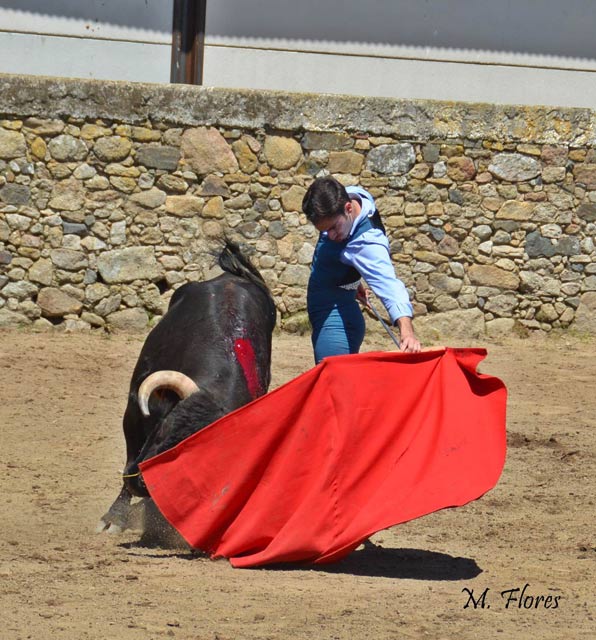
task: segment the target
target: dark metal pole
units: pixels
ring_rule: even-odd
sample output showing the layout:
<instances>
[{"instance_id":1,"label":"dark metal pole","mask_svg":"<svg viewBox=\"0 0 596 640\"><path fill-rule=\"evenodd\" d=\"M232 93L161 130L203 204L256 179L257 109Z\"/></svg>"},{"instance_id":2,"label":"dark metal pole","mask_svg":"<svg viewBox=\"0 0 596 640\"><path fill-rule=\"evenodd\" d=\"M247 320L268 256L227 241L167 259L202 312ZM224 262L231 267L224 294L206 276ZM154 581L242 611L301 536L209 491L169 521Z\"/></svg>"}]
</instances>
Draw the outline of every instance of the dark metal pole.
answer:
<instances>
[{"instance_id":1,"label":"dark metal pole","mask_svg":"<svg viewBox=\"0 0 596 640\"><path fill-rule=\"evenodd\" d=\"M203 78L204 45L205 35L206 11L206 0L174 0L172 42L171 68L170 83L202 84Z\"/></svg>"}]
</instances>

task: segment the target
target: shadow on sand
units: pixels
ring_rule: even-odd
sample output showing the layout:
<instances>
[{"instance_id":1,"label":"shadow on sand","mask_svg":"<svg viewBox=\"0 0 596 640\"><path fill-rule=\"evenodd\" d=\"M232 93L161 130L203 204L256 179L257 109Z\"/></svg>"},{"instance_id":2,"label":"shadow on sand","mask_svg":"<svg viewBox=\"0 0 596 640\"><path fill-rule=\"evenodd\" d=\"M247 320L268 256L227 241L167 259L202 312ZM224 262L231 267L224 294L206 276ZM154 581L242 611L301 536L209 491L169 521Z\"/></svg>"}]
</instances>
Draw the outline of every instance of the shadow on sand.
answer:
<instances>
[{"instance_id":1,"label":"shadow on sand","mask_svg":"<svg viewBox=\"0 0 596 640\"><path fill-rule=\"evenodd\" d=\"M332 574L345 574L362 576L433 581L449 581L468 580L478 576L483 571L474 560L469 558L456 557L443 553L417 549L396 548L383 548L367 540L363 547L353 552L345 558L337 562L328 564L290 563L280 563L245 569L245 571L315 571ZM179 547L177 549L167 548L153 540L141 540L134 542L126 542L119 545L133 553L137 552L144 557L174 557L187 560L199 558L208 559L207 555L198 550L191 550L187 545L185 550ZM152 549L156 553L146 553Z\"/></svg>"},{"instance_id":2,"label":"shadow on sand","mask_svg":"<svg viewBox=\"0 0 596 640\"><path fill-rule=\"evenodd\" d=\"M473 559L452 556L444 553L415 549L397 549L380 547L367 540L363 548L355 551L340 561L332 564L310 565L284 564L268 565L265 569L286 570L306 569L335 574L342 574L399 579L407 579L440 581L447 580L452 581L472 579L480 574L482 570Z\"/></svg>"}]
</instances>

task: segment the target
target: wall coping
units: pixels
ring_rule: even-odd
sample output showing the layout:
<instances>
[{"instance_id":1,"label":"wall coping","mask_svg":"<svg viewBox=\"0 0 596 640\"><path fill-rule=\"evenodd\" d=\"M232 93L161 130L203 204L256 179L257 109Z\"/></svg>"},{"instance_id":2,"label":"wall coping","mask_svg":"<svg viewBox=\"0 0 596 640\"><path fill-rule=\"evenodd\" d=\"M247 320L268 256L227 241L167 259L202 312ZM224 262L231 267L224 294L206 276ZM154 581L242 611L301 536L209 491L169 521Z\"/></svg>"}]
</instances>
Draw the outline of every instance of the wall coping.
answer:
<instances>
[{"instance_id":1,"label":"wall coping","mask_svg":"<svg viewBox=\"0 0 596 640\"><path fill-rule=\"evenodd\" d=\"M0 115L15 115L22 117L102 119L138 125L153 120L175 126L221 126L272 131L365 132L414 142L431 141L484 141L563 145L574 147L596 146L596 111L592 109L505 105L423 100L411 100L326 94L294 93L163 84L152 84L36 76L0 75Z\"/></svg>"}]
</instances>

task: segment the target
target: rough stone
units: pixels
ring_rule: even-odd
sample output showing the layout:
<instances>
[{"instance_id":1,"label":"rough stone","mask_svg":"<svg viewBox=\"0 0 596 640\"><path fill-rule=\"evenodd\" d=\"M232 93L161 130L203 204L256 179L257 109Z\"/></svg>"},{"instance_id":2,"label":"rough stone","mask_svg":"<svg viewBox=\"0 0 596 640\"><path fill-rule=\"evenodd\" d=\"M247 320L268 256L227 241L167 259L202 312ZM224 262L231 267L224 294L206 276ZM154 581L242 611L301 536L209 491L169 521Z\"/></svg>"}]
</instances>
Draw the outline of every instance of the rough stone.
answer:
<instances>
[{"instance_id":1,"label":"rough stone","mask_svg":"<svg viewBox=\"0 0 596 640\"><path fill-rule=\"evenodd\" d=\"M568 149L565 147L559 147L552 145L544 145L541 152L541 157L543 162L548 165L552 165L564 167L567 163L568 157Z\"/></svg>"},{"instance_id":2,"label":"rough stone","mask_svg":"<svg viewBox=\"0 0 596 640\"><path fill-rule=\"evenodd\" d=\"M43 138L37 137L31 142L31 152L36 159L40 160L44 160L46 155L47 150L47 146Z\"/></svg>"},{"instance_id":3,"label":"rough stone","mask_svg":"<svg viewBox=\"0 0 596 640\"><path fill-rule=\"evenodd\" d=\"M223 233L223 228L221 223L217 221L213 220L208 220L203 223L202 229L205 236L212 238L221 238Z\"/></svg>"},{"instance_id":4,"label":"rough stone","mask_svg":"<svg viewBox=\"0 0 596 640\"><path fill-rule=\"evenodd\" d=\"M496 214L496 218L500 219L520 221L526 221L531 219L534 212L535 206L533 203L524 201L514 200L509 200L504 203Z\"/></svg>"},{"instance_id":5,"label":"rough stone","mask_svg":"<svg viewBox=\"0 0 596 640\"><path fill-rule=\"evenodd\" d=\"M93 327L104 327L106 323L104 319L96 314L85 311L81 313L81 321L85 322Z\"/></svg>"},{"instance_id":6,"label":"rough stone","mask_svg":"<svg viewBox=\"0 0 596 640\"><path fill-rule=\"evenodd\" d=\"M546 304L542 304L536 313L535 318L537 320L540 322L551 324L558 319L559 315L556 310L553 304L547 303Z\"/></svg>"},{"instance_id":7,"label":"rough stone","mask_svg":"<svg viewBox=\"0 0 596 640\"><path fill-rule=\"evenodd\" d=\"M280 239L287 235L288 231L283 222L279 221L272 221L269 226L268 231L271 236L276 239Z\"/></svg>"},{"instance_id":8,"label":"rough stone","mask_svg":"<svg viewBox=\"0 0 596 640\"><path fill-rule=\"evenodd\" d=\"M581 249L580 242L578 238L574 236L566 236L562 237L556 241L556 254L560 255L569 256L577 256L581 254Z\"/></svg>"},{"instance_id":9,"label":"rough stone","mask_svg":"<svg viewBox=\"0 0 596 640\"><path fill-rule=\"evenodd\" d=\"M472 232L480 241L484 241L489 239L493 232L492 228L488 225L480 225L473 228Z\"/></svg>"},{"instance_id":10,"label":"rough stone","mask_svg":"<svg viewBox=\"0 0 596 640\"><path fill-rule=\"evenodd\" d=\"M209 199L203 207L202 212L203 217L208 218L223 219L225 214L224 209L224 202L222 197L218 196Z\"/></svg>"},{"instance_id":11,"label":"rough stone","mask_svg":"<svg viewBox=\"0 0 596 640\"><path fill-rule=\"evenodd\" d=\"M0 128L0 158L7 159L21 157L26 155L26 143L24 135L21 132L9 131Z\"/></svg>"},{"instance_id":12,"label":"rough stone","mask_svg":"<svg viewBox=\"0 0 596 640\"><path fill-rule=\"evenodd\" d=\"M232 173L238 170L238 163L231 148L216 128L199 127L187 130L181 137L181 148L183 159L188 166L199 175L205 175L213 172Z\"/></svg>"},{"instance_id":13,"label":"rough stone","mask_svg":"<svg viewBox=\"0 0 596 640\"><path fill-rule=\"evenodd\" d=\"M147 328L148 320L147 314L143 309L137 308L132 308L114 312L107 316L107 322L110 330L114 331L133 332L142 332Z\"/></svg>"},{"instance_id":14,"label":"rough stone","mask_svg":"<svg viewBox=\"0 0 596 640\"><path fill-rule=\"evenodd\" d=\"M81 138L88 140L94 140L101 137L113 135L110 129L106 127L99 125L90 123L86 123L82 126L80 134Z\"/></svg>"},{"instance_id":15,"label":"rough stone","mask_svg":"<svg viewBox=\"0 0 596 640\"><path fill-rule=\"evenodd\" d=\"M530 258L543 257L550 257L557 255L575 256L581 254L581 246L578 238L570 236L563 237L558 240L552 240L541 235L539 231L534 231L526 235L525 250Z\"/></svg>"},{"instance_id":16,"label":"rough stone","mask_svg":"<svg viewBox=\"0 0 596 640\"><path fill-rule=\"evenodd\" d=\"M127 236L126 234L127 224L125 220L121 220L113 223L110 230L109 238L111 245L121 245L125 243Z\"/></svg>"},{"instance_id":17,"label":"rough stone","mask_svg":"<svg viewBox=\"0 0 596 640\"><path fill-rule=\"evenodd\" d=\"M37 293L37 286L27 281L20 280L15 282L10 282L3 287L2 294L5 298L14 298L18 300L23 300L31 297Z\"/></svg>"},{"instance_id":18,"label":"rough stone","mask_svg":"<svg viewBox=\"0 0 596 640\"><path fill-rule=\"evenodd\" d=\"M124 283L136 280L153 280L158 279L162 272L156 260L154 249L150 247L130 247L122 249L104 252L97 258L97 266L104 283Z\"/></svg>"},{"instance_id":19,"label":"rough stone","mask_svg":"<svg viewBox=\"0 0 596 640\"><path fill-rule=\"evenodd\" d=\"M521 154L513 153L502 153L494 156L493 160L488 167L489 172L496 177L511 182L522 182L530 180L540 175L541 169L540 163L535 159Z\"/></svg>"},{"instance_id":20,"label":"rough stone","mask_svg":"<svg viewBox=\"0 0 596 640\"><path fill-rule=\"evenodd\" d=\"M149 190L134 194L130 196L129 201L139 205L148 209L154 209L164 204L165 204L167 196L165 192L155 187L154 187Z\"/></svg>"},{"instance_id":21,"label":"rough stone","mask_svg":"<svg viewBox=\"0 0 596 640\"><path fill-rule=\"evenodd\" d=\"M95 312L101 317L105 317L119 309L122 299L121 294L116 294L103 298L96 304L95 308Z\"/></svg>"},{"instance_id":22,"label":"rough stone","mask_svg":"<svg viewBox=\"0 0 596 640\"><path fill-rule=\"evenodd\" d=\"M577 216L588 222L596 222L596 204L583 204L578 207L577 212Z\"/></svg>"},{"instance_id":23,"label":"rough stone","mask_svg":"<svg viewBox=\"0 0 596 640\"><path fill-rule=\"evenodd\" d=\"M254 222L249 222L239 225L236 229L236 231L246 238L249 239L254 239L259 238L266 232L262 225L257 222L253 221Z\"/></svg>"},{"instance_id":24,"label":"rough stone","mask_svg":"<svg viewBox=\"0 0 596 640\"><path fill-rule=\"evenodd\" d=\"M312 132L306 132L303 137L302 142L303 148L307 150L329 150L327 151L348 149L353 146L353 142L350 136L344 133Z\"/></svg>"},{"instance_id":25,"label":"rough stone","mask_svg":"<svg viewBox=\"0 0 596 640\"><path fill-rule=\"evenodd\" d=\"M161 297L158 287L154 285L149 285L140 293L140 299L147 310L151 312L160 314L164 313L166 307L165 302Z\"/></svg>"},{"instance_id":26,"label":"rough stone","mask_svg":"<svg viewBox=\"0 0 596 640\"><path fill-rule=\"evenodd\" d=\"M410 171L415 162L415 153L412 145L407 143L398 143L381 145L372 149L368 154L366 165L369 170L382 174L403 175Z\"/></svg>"},{"instance_id":27,"label":"rough stone","mask_svg":"<svg viewBox=\"0 0 596 640\"><path fill-rule=\"evenodd\" d=\"M135 141L145 142L150 141L159 141L161 138L161 132L147 127L142 127L136 126L132 127L130 135Z\"/></svg>"},{"instance_id":28,"label":"rough stone","mask_svg":"<svg viewBox=\"0 0 596 640\"><path fill-rule=\"evenodd\" d=\"M447 162L447 174L450 179L459 182L463 182L473 180L476 174L476 168L472 159L464 156L458 157L449 158Z\"/></svg>"},{"instance_id":29,"label":"rough stone","mask_svg":"<svg viewBox=\"0 0 596 640\"><path fill-rule=\"evenodd\" d=\"M86 236L89 232L89 228L85 224L68 222L62 222L62 227L64 234L72 235L76 235L82 237Z\"/></svg>"},{"instance_id":30,"label":"rough stone","mask_svg":"<svg viewBox=\"0 0 596 640\"><path fill-rule=\"evenodd\" d=\"M232 149L238 162L240 170L249 174L254 172L258 166L258 159L251 147L246 139L236 140L232 145Z\"/></svg>"},{"instance_id":31,"label":"rough stone","mask_svg":"<svg viewBox=\"0 0 596 640\"><path fill-rule=\"evenodd\" d=\"M80 211L85 202L85 194L84 189L80 182L73 177L63 181L57 182L52 190L51 197L49 201L49 206L54 209L64 211L73 212ZM81 211L80 218L74 221L82 222L84 215Z\"/></svg>"},{"instance_id":32,"label":"rough stone","mask_svg":"<svg viewBox=\"0 0 596 640\"><path fill-rule=\"evenodd\" d=\"M440 146L433 144L427 144L422 147L423 158L425 162L435 163L439 160L440 152Z\"/></svg>"},{"instance_id":33,"label":"rough stone","mask_svg":"<svg viewBox=\"0 0 596 640\"><path fill-rule=\"evenodd\" d=\"M2 308L0 311L0 328L15 328L17 327L31 324L31 320L25 316L19 313L12 311L8 309Z\"/></svg>"},{"instance_id":34,"label":"rough stone","mask_svg":"<svg viewBox=\"0 0 596 640\"><path fill-rule=\"evenodd\" d=\"M428 251L423 250L421 251L414 251L414 258L419 261L423 263L429 263L432 265L442 264L447 262L450 260L445 256L434 252Z\"/></svg>"},{"instance_id":35,"label":"rough stone","mask_svg":"<svg viewBox=\"0 0 596 640\"><path fill-rule=\"evenodd\" d=\"M168 174L163 174L159 179L156 186L161 189L167 192L171 192L181 194L185 193L189 187L188 183L182 177L175 176Z\"/></svg>"},{"instance_id":36,"label":"rough stone","mask_svg":"<svg viewBox=\"0 0 596 640\"><path fill-rule=\"evenodd\" d=\"M225 202L225 208L235 210L247 209L252 208L253 203L251 198L249 194L242 194L230 199Z\"/></svg>"},{"instance_id":37,"label":"rough stone","mask_svg":"<svg viewBox=\"0 0 596 640\"><path fill-rule=\"evenodd\" d=\"M451 277L442 273L431 273L429 277L430 285L434 288L450 294L457 294L461 289L463 283L460 279Z\"/></svg>"},{"instance_id":38,"label":"rough stone","mask_svg":"<svg viewBox=\"0 0 596 640\"><path fill-rule=\"evenodd\" d=\"M538 231L530 232L526 237L525 250L529 257L533 258L542 256L549 257L553 256L556 252L555 246L551 240L542 236Z\"/></svg>"},{"instance_id":39,"label":"rough stone","mask_svg":"<svg viewBox=\"0 0 596 640\"><path fill-rule=\"evenodd\" d=\"M498 316L511 317L514 310L518 304L517 296L513 293L501 294L488 298L485 304L484 309L485 311L490 312Z\"/></svg>"},{"instance_id":40,"label":"rough stone","mask_svg":"<svg viewBox=\"0 0 596 640\"><path fill-rule=\"evenodd\" d=\"M431 306L432 310L440 313L455 310L459 308L458 302L451 295L445 294L440 294L432 301Z\"/></svg>"},{"instance_id":41,"label":"rough stone","mask_svg":"<svg viewBox=\"0 0 596 640\"><path fill-rule=\"evenodd\" d=\"M492 265L483 265L473 264L468 270L468 276L472 284L478 286L496 287L502 289L508 289L515 290L519 287L520 281L519 277L515 274Z\"/></svg>"},{"instance_id":42,"label":"rough stone","mask_svg":"<svg viewBox=\"0 0 596 640\"><path fill-rule=\"evenodd\" d=\"M18 214L6 214L6 221L10 229L16 230L25 231L29 229L32 223L32 221L29 217Z\"/></svg>"},{"instance_id":43,"label":"rough stone","mask_svg":"<svg viewBox=\"0 0 596 640\"><path fill-rule=\"evenodd\" d=\"M110 136L97 139L93 147L93 150L96 156L101 160L105 162L116 162L124 160L130 154L132 147L132 142L126 138L118 136Z\"/></svg>"},{"instance_id":44,"label":"rough stone","mask_svg":"<svg viewBox=\"0 0 596 640\"><path fill-rule=\"evenodd\" d=\"M363 155L354 151L338 151L330 153L327 168L330 173L337 173L359 175L361 171L364 161Z\"/></svg>"},{"instance_id":45,"label":"rough stone","mask_svg":"<svg viewBox=\"0 0 596 640\"><path fill-rule=\"evenodd\" d=\"M292 185L288 190L284 191L281 198L282 204L284 211L302 211L302 202L307 189L296 185Z\"/></svg>"},{"instance_id":46,"label":"rough stone","mask_svg":"<svg viewBox=\"0 0 596 640\"><path fill-rule=\"evenodd\" d=\"M7 183L0 190L0 200L6 204L10 205L19 206L28 204L30 199L30 188L25 185L11 183Z\"/></svg>"},{"instance_id":47,"label":"rough stone","mask_svg":"<svg viewBox=\"0 0 596 640\"><path fill-rule=\"evenodd\" d=\"M31 266L29 270L29 278L32 282L36 282L46 286L49 286L52 282L54 270L51 260L45 258L41 258Z\"/></svg>"},{"instance_id":48,"label":"rough stone","mask_svg":"<svg viewBox=\"0 0 596 640\"><path fill-rule=\"evenodd\" d=\"M267 136L264 145L264 155L266 160L274 169L281 170L288 169L296 165L302 157L302 149L299 143L292 138L280 136Z\"/></svg>"},{"instance_id":49,"label":"rough stone","mask_svg":"<svg viewBox=\"0 0 596 640\"><path fill-rule=\"evenodd\" d=\"M195 196L167 196L165 204L166 213L180 217L193 217L199 215L203 209L204 201L203 199Z\"/></svg>"},{"instance_id":50,"label":"rough stone","mask_svg":"<svg viewBox=\"0 0 596 640\"><path fill-rule=\"evenodd\" d=\"M221 177L214 175L208 175L201 186L200 195L205 196L216 196L229 197L230 193L229 188L225 182Z\"/></svg>"},{"instance_id":51,"label":"rough stone","mask_svg":"<svg viewBox=\"0 0 596 640\"><path fill-rule=\"evenodd\" d=\"M104 176L94 176L94 177L86 181L85 186L91 190L104 190L109 188L109 180Z\"/></svg>"},{"instance_id":52,"label":"rough stone","mask_svg":"<svg viewBox=\"0 0 596 640\"><path fill-rule=\"evenodd\" d=\"M584 164L579 164L574 166L573 173L576 182L584 185L587 190L596 190L596 164L591 164L588 163Z\"/></svg>"},{"instance_id":53,"label":"rough stone","mask_svg":"<svg viewBox=\"0 0 596 640\"><path fill-rule=\"evenodd\" d=\"M475 308L473 309L455 310L441 313L437 313L427 316L420 316L415 319L415 326L418 334L432 341L453 340L458 340L467 341L483 337L485 330L484 315L480 309Z\"/></svg>"},{"instance_id":54,"label":"rough stone","mask_svg":"<svg viewBox=\"0 0 596 640\"><path fill-rule=\"evenodd\" d=\"M47 318L59 318L69 314L78 314L83 306L82 302L60 289L49 287L41 289L38 296L37 301L43 316Z\"/></svg>"},{"instance_id":55,"label":"rough stone","mask_svg":"<svg viewBox=\"0 0 596 640\"><path fill-rule=\"evenodd\" d=\"M542 171L542 181L546 184L561 182L565 180L566 176L566 171L565 167L554 167L546 166Z\"/></svg>"},{"instance_id":56,"label":"rough stone","mask_svg":"<svg viewBox=\"0 0 596 640\"><path fill-rule=\"evenodd\" d=\"M69 162L82 160L88 155L88 149L86 145L82 140L67 134L63 134L51 139L47 147L53 159L63 162Z\"/></svg>"},{"instance_id":57,"label":"rough stone","mask_svg":"<svg viewBox=\"0 0 596 640\"><path fill-rule=\"evenodd\" d=\"M69 271L77 271L84 268L89 264L86 256L83 252L70 249L55 249L50 252L51 262L57 267Z\"/></svg>"},{"instance_id":58,"label":"rough stone","mask_svg":"<svg viewBox=\"0 0 596 640\"><path fill-rule=\"evenodd\" d=\"M137 182L132 178L121 177L115 176L111 176L109 179L111 185L116 189L125 193L131 193L135 190L137 186Z\"/></svg>"},{"instance_id":59,"label":"rough stone","mask_svg":"<svg viewBox=\"0 0 596 640\"><path fill-rule=\"evenodd\" d=\"M32 117L24 121L25 128L35 132L38 135L54 136L59 134L64 130L65 124L62 120L56 119L47 119Z\"/></svg>"},{"instance_id":60,"label":"rough stone","mask_svg":"<svg viewBox=\"0 0 596 640\"><path fill-rule=\"evenodd\" d=\"M497 319L486 321L486 332L489 337L496 338L512 335L515 327L515 321L511 318L495 318Z\"/></svg>"},{"instance_id":61,"label":"rough stone","mask_svg":"<svg viewBox=\"0 0 596 640\"><path fill-rule=\"evenodd\" d=\"M142 145L136 152L136 163L149 168L161 169L168 171L174 171L177 169L181 156L180 150L174 147L158 145Z\"/></svg>"},{"instance_id":62,"label":"rough stone","mask_svg":"<svg viewBox=\"0 0 596 640\"><path fill-rule=\"evenodd\" d=\"M280 275L280 283L292 286L300 286L305 287L308 282L310 274L310 268L302 265L288 265Z\"/></svg>"},{"instance_id":63,"label":"rough stone","mask_svg":"<svg viewBox=\"0 0 596 640\"><path fill-rule=\"evenodd\" d=\"M439 242L437 246L438 251L442 254L448 256L454 256L458 254L460 249L459 243L452 237L447 235L444 235ZM441 231L437 232L440 236Z\"/></svg>"}]
</instances>

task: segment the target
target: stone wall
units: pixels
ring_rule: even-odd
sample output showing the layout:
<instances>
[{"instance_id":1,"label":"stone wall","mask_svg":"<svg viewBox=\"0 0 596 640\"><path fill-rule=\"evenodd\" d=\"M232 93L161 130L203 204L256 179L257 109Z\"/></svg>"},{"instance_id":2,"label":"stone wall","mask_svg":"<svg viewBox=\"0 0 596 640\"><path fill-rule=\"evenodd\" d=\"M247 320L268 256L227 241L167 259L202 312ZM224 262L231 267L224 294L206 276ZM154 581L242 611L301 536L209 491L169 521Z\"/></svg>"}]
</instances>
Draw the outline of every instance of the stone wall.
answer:
<instances>
[{"instance_id":1,"label":"stone wall","mask_svg":"<svg viewBox=\"0 0 596 640\"><path fill-rule=\"evenodd\" d=\"M523 327L533 330L574 327L582 331L596 331L596 120L594 111L238 91L167 85L150 85L0 76L0 326L30 324L38 327L143 329L161 315L173 290L184 282L210 277L215 272L213 254L224 234L245 244L272 290L284 325L290 328L304 323L305 291L316 233L300 211L302 196L313 177L331 173L346 184L361 184L375 196L388 231L397 274L409 287L420 326L495 333Z\"/></svg>"}]
</instances>

